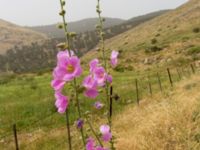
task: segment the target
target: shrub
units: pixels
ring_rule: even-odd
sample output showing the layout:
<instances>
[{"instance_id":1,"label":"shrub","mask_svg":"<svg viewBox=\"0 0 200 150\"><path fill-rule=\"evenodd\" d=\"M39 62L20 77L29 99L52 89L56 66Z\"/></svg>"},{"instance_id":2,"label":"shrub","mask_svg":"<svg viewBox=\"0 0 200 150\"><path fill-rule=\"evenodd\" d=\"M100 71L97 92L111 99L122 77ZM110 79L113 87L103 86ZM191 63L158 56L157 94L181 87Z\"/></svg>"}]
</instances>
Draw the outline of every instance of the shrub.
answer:
<instances>
[{"instance_id":1,"label":"shrub","mask_svg":"<svg viewBox=\"0 0 200 150\"><path fill-rule=\"evenodd\" d=\"M187 50L187 54L192 55L192 54L196 54L200 53L200 46L195 46L193 47L192 47Z\"/></svg>"},{"instance_id":2,"label":"shrub","mask_svg":"<svg viewBox=\"0 0 200 150\"><path fill-rule=\"evenodd\" d=\"M157 43L157 39L155 38L154 37L151 41L152 44L156 44Z\"/></svg>"},{"instance_id":3,"label":"shrub","mask_svg":"<svg viewBox=\"0 0 200 150\"><path fill-rule=\"evenodd\" d=\"M151 52L155 52L163 50L162 49L162 48L155 45L156 46L151 46L150 49Z\"/></svg>"},{"instance_id":4,"label":"shrub","mask_svg":"<svg viewBox=\"0 0 200 150\"><path fill-rule=\"evenodd\" d=\"M200 28L197 27L193 29L194 34L195 33L199 33L200 32Z\"/></svg>"},{"instance_id":5,"label":"shrub","mask_svg":"<svg viewBox=\"0 0 200 150\"><path fill-rule=\"evenodd\" d=\"M125 70L124 66L120 64L114 69L114 70L118 72L124 72Z\"/></svg>"}]
</instances>

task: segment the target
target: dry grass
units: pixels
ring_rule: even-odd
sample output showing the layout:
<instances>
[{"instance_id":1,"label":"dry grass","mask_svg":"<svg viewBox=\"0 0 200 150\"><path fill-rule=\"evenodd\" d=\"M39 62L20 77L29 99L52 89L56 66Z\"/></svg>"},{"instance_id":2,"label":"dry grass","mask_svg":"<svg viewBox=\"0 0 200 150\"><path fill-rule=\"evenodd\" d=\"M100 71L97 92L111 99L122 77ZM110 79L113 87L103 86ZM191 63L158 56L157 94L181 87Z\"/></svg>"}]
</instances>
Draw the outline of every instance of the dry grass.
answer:
<instances>
[{"instance_id":1,"label":"dry grass","mask_svg":"<svg viewBox=\"0 0 200 150\"><path fill-rule=\"evenodd\" d=\"M200 119L194 119L194 113L199 115L200 109L198 109L200 96L199 90L200 88L200 77L195 76L188 81L186 80L182 82L174 90L170 92L165 94L165 96L157 96L152 100L148 99L143 101L140 107L136 107L130 106L126 111L119 115L114 119L114 126L117 138L117 149L122 150L187 150L191 149L196 150L200 149L200 144L197 137L200 133L200 124L199 126Z\"/></svg>"},{"instance_id":2,"label":"dry grass","mask_svg":"<svg viewBox=\"0 0 200 150\"><path fill-rule=\"evenodd\" d=\"M4 54L7 50L14 47L15 45L20 46L24 45L28 45L34 42L40 42L48 38L47 37L47 36L41 33L36 32L24 27L19 26L5 21L0 19L0 54Z\"/></svg>"}]
</instances>

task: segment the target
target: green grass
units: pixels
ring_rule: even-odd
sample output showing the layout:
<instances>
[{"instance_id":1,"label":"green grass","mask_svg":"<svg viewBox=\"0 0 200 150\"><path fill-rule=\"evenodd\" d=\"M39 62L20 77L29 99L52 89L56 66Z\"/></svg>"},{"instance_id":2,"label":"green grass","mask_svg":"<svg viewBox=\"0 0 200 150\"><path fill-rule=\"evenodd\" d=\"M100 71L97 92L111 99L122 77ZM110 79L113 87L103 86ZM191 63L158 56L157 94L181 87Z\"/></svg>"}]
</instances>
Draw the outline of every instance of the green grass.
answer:
<instances>
[{"instance_id":1,"label":"green grass","mask_svg":"<svg viewBox=\"0 0 200 150\"><path fill-rule=\"evenodd\" d=\"M46 133L44 138L43 138L38 141L33 142L37 149L47 149L54 146L56 144L62 143L62 137L57 137L47 136L49 131L65 127L65 115L61 115L57 113L54 104L54 92L50 86L51 76L50 74L45 74L40 76L32 75L20 75L13 78L8 82L0 85L0 103L1 107L0 112L0 139L4 136L8 135L7 141L12 143L12 136L10 138L9 135L12 135L12 125L16 122L17 126L18 134L35 133L39 129ZM160 68L160 70L148 71L143 73L139 72L126 71L122 73L120 72L112 72L114 78L113 82L113 86L114 92L120 96L120 101L114 101L113 109L114 111L114 115L120 112L127 107L124 107L130 103L136 103L135 79L138 78L139 84L139 95L140 99L150 96L148 84L148 81L151 81L153 94L160 92L158 81L156 74L158 71L160 75L162 83L163 90L170 88L170 84L168 78L166 70ZM81 109L83 113L88 110L100 117L102 116L102 112L97 112L93 107L95 100L88 99L83 96L83 94L80 94ZM71 101L69 110L70 114L70 122L72 125L78 117L76 110L74 101ZM176 70L172 69L171 71L174 83L179 80ZM104 97L102 92L97 99L105 102ZM70 88L66 86L65 92L69 94L69 91L74 91ZM20 145L22 149L26 149L27 144L22 143ZM82 78L78 80L80 84L83 77ZM84 77L87 73L84 73ZM66 136L65 134L62 136Z\"/></svg>"}]
</instances>

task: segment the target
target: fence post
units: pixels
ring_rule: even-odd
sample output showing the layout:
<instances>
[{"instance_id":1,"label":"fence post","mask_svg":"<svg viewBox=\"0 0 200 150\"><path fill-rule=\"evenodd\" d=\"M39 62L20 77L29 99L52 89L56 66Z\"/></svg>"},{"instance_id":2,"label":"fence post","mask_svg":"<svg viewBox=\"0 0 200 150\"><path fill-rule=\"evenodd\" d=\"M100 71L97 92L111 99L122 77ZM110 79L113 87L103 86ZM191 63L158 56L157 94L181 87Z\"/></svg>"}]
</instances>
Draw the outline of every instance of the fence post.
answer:
<instances>
[{"instance_id":1,"label":"fence post","mask_svg":"<svg viewBox=\"0 0 200 150\"><path fill-rule=\"evenodd\" d=\"M152 86L150 81L150 77L148 75L148 79L149 91L152 98L153 93L152 92Z\"/></svg>"},{"instance_id":2,"label":"fence post","mask_svg":"<svg viewBox=\"0 0 200 150\"><path fill-rule=\"evenodd\" d=\"M110 86L110 110L109 108L110 112L110 118L112 117L112 113L113 107L112 109L113 101L113 88L114 87Z\"/></svg>"},{"instance_id":3,"label":"fence post","mask_svg":"<svg viewBox=\"0 0 200 150\"><path fill-rule=\"evenodd\" d=\"M192 70L193 74L195 74L195 70L192 63L191 65L190 63L190 66Z\"/></svg>"},{"instance_id":4,"label":"fence post","mask_svg":"<svg viewBox=\"0 0 200 150\"><path fill-rule=\"evenodd\" d=\"M136 92L136 97L137 103L139 106L139 94L138 83L138 79L135 79Z\"/></svg>"},{"instance_id":5,"label":"fence post","mask_svg":"<svg viewBox=\"0 0 200 150\"><path fill-rule=\"evenodd\" d=\"M159 73L157 71L157 76L160 89L161 93L163 91L161 81Z\"/></svg>"},{"instance_id":6,"label":"fence post","mask_svg":"<svg viewBox=\"0 0 200 150\"><path fill-rule=\"evenodd\" d=\"M19 150L18 140L17 133L16 124L13 125L13 130L15 143L16 150Z\"/></svg>"},{"instance_id":7,"label":"fence post","mask_svg":"<svg viewBox=\"0 0 200 150\"><path fill-rule=\"evenodd\" d=\"M177 73L180 80L181 80L181 76L180 72L178 68L176 68Z\"/></svg>"},{"instance_id":8,"label":"fence post","mask_svg":"<svg viewBox=\"0 0 200 150\"><path fill-rule=\"evenodd\" d=\"M171 76L170 70L171 69L167 68L168 75L170 82L172 88L173 86L173 82Z\"/></svg>"}]
</instances>

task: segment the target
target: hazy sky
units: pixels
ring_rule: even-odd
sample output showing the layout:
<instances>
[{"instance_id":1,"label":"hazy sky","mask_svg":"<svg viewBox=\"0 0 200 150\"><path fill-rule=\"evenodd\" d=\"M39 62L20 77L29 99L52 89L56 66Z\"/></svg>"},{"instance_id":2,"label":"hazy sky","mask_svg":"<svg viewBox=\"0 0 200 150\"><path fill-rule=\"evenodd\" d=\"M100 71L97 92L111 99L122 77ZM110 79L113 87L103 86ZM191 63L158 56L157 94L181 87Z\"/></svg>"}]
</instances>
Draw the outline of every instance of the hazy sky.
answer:
<instances>
[{"instance_id":1,"label":"hazy sky","mask_svg":"<svg viewBox=\"0 0 200 150\"><path fill-rule=\"evenodd\" d=\"M59 0L0 0L0 18L21 25L27 25L31 26L34 25L39 25L52 24L61 21L60 17L57 15L60 9ZM175 8L180 5L184 3L189 0L101 0L103 12L103 15L109 17L114 17L126 19L130 18L147 13L158 10L173 8ZM68 12L67 19L70 21L80 20L81 19L91 17L96 17L96 0L67 0L68 4Z\"/></svg>"}]
</instances>

